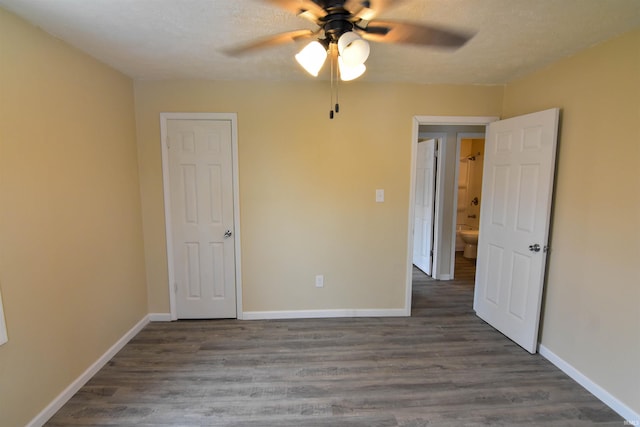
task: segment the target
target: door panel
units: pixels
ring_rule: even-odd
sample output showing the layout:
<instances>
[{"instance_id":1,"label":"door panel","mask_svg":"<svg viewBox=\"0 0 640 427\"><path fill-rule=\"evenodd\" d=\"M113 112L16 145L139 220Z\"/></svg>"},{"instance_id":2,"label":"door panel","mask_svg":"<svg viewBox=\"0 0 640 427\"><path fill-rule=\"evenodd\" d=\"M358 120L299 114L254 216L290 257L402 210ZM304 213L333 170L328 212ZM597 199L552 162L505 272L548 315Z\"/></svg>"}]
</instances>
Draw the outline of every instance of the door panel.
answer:
<instances>
[{"instance_id":1,"label":"door panel","mask_svg":"<svg viewBox=\"0 0 640 427\"><path fill-rule=\"evenodd\" d=\"M474 308L478 316L483 319L531 353L535 353L537 349L537 336L545 266L555 161L559 109L545 111L496 122L489 124L486 138L483 189L483 202L481 210Z\"/></svg>"},{"instance_id":2,"label":"door panel","mask_svg":"<svg viewBox=\"0 0 640 427\"><path fill-rule=\"evenodd\" d=\"M414 226L414 240L413 263L428 275L432 275L433 224L434 218L435 188L435 162L436 140L432 139L418 143L416 166L415 213Z\"/></svg>"},{"instance_id":3,"label":"door panel","mask_svg":"<svg viewBox=\"0 0 640 427\"><path fill-rule=\"evenodd\" d=\"M167 123L171 217L171 223L174 263L174 274L176 282L176 309L178 318L236 318L235 268L235 252L233 235L234 225L231 122L227 120L197 120L169 119Z\"/></svg>"}]
</instances>

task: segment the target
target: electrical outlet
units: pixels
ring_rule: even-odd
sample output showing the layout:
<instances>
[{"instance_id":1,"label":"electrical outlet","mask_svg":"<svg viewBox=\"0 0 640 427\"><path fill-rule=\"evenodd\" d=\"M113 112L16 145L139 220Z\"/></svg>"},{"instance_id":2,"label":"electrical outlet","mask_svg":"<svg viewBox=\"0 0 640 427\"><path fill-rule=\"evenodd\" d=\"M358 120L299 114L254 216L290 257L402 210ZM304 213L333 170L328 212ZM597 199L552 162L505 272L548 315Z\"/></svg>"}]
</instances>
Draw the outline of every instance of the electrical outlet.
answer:
<instances>
[{"instance_id":1,"label":"electrical outlet","mask_svg":"<svg viewBox=\"0 0 640 427\"><path fill-rule=\"evenodd\" d=\"M384 189L376 189L375 196L375 201L379 203L384 202Z\"/></svg>"},{"instance_id":2,"label":"electrical outlet","mask_svg":"<svg viewBox=\"0 0 640 427\"><path fill-rule=\"evenodd\" d=\"M315 285L317 288L321 288L324 287L324 276L322 275L316 275L315 278Z\"/></svg>"}]
</instances>

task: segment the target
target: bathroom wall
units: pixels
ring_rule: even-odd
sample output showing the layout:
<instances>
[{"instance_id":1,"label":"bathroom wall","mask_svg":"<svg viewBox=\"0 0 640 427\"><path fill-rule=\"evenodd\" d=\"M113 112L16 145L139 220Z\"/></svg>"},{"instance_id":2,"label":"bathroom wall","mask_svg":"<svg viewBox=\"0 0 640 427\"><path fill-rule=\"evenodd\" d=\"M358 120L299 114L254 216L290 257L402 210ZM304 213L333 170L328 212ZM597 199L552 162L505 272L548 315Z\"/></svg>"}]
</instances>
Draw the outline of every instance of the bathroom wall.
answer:
<instances>
[{"instance_id":1,"label":"bathroom wall","mask_svg":"<svg viewBox=\"0 0 640 427\"><path fill-rule=\"evenodd\" d=\"M464 139L460 141L460 154L458 164L458 178L457 199L456 222L456 230L455 251L463 251L465 245L458 230L471 228L467 224L467 212L470 198L468 197L469 191L469 167L471 162L468 158L471 153L471 139Z\"/></svg>"},{"instance_id":2,"label":"bathroom wall","mask_svg":"<svg viewBox=\"0 0 640 427\"><path fill-rule=\"evenodd\" d=\"M458 165L458 179L456 225L458 228L467 226L469 205L472 197L470 197L470 170L472 161L469 158L472 152L471 139L462 139L460 143L460 155Z\"/></svg>"},{"instance_id":3,"label":"bathroom wall","mask_svg":"<svg viewBox=\"0 0 640 427\"><path fill-rule=\"evenodd\" d=\"M469 200L472 200L469 196L469 171L471 164L471 160L469 160L469 156L471 156L471 139L463 139L460 143L460 158L458 162L458 207L456 215L456 224L458 227L467 225L467 211L469 207Z\"/></svg>"},{"instance_id":4,"label":"bathroom wall","mask_svg":"<svg viewBox=\"0 0 640 427\"><path fill-rule=\"evenodd\" d=\"M471 154L476 160L470 160L468 168L469 172L468 197L467 204L467 216L465 224L473 229L478 229L480 221L480 209L482 198L481 199L483 170L484 152L484 138L478 138L476 139L470 139ZM478 205L471 204L471 201L477 197L478 199Z\"/></svg>"},{"instance_id":5,"label":"bathroom wall","mask_svg":"<svg viewBox=\"0 0 640 427\"><path fill-rule=\"evenodd\" d=\"M478 229L479 225L480 203L481 197L483 162L484 150L484 139L480 138L466 138L460 140L460 153L458 167L458 190L456 221L456 229ZM462 251L464 248L464 243L458 234L456 237L456 251ZM472 200L477 197L478 199L478 205L472 204Z\"/></svg>"}]
</instances>

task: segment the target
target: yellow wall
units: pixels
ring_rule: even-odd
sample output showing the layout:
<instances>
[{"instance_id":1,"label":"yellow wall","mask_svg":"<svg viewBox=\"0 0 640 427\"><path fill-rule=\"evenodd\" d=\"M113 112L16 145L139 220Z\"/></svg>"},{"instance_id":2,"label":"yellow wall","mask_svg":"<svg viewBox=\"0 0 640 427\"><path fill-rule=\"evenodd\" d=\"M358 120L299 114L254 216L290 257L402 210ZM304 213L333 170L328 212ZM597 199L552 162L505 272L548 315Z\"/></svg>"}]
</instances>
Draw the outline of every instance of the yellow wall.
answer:
<instances>
[{"instance_id":1,"label":"yellow wall","mask_svg":"<svg viewBox=\"0 0 640 427\"><path fill-rule=\"evenodd\" d=\"M503 87L497 87L350 83L340 87L341 110L334 120L328 120L329 82L269 83L186 81L160 82L137 81L135 85L141 183L150 312L169 312L163 207L159 112L238 112L240 201L243 295L244 311L331 309L399 309L404 307L405 295L412 119L414 115L500 115ZM325 274L325 288L315 289L314 276ZM385 203L375 203L375 189L385 189Z\"/></svg>"},{"instance_id":2,"label":"yellow wall","mask_svg":"<svg viewBox=\"0 0 640 427\"><path fill-rule=\"evenodd\" d=\"M542 344L634 410L640 412L640 263L640 182L639 163L640 157L640 31L636 31L595 47L506 86L504 112L508 117L553 107L562 108L554 213L552 225L551 245L541 339Z\"/></svg>"},{"instance_id":3,"label":"yellow wall","mask_svg":"<svg viewBox=\"0 0 640 427\"><path fill-rule=\"evenodd\" d=\"M133 88L130 79L27 24L0 8L0 281L9 341L0 347L0 426L18 426L25 425L147 313L139 187L137 172Z\"/></svg>"}]
</instances>

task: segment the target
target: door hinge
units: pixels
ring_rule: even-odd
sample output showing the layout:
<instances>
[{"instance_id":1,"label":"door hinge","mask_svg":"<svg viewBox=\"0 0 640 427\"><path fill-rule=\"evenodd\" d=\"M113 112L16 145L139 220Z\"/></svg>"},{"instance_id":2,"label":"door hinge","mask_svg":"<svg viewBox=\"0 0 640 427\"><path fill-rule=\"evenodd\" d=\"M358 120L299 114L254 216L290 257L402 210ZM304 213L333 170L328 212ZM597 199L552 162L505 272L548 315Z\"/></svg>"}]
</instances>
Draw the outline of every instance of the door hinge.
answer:
<instances>
[{"instance_id":1,"label":"door hinge","mask_svg":"<svg viewBox=\"0 0 640 427\"><path fill-rule=\"evenodd\" d=\"M177 294L178 292L178 286L177 282L174 282L174 294Z\"/></svg>"}]
</instances>

